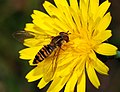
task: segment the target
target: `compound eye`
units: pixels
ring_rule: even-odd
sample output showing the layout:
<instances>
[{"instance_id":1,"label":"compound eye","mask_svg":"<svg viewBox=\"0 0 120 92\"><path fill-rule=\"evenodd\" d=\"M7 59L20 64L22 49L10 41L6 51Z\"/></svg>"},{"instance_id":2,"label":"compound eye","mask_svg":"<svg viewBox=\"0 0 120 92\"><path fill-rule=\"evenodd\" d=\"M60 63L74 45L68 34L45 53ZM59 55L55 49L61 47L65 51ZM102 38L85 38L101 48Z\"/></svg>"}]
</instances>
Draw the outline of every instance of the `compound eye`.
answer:
<instances>
[{"instance_id":1,"label":"compound eye","mask_svg":"<svg viewBox=\"0 0 120 92\"><path fill-rule=\"evenodd\" d=\"M64 38L66 42L69 42L69 37L67 36Z\"/></svg>"}]
</instances>

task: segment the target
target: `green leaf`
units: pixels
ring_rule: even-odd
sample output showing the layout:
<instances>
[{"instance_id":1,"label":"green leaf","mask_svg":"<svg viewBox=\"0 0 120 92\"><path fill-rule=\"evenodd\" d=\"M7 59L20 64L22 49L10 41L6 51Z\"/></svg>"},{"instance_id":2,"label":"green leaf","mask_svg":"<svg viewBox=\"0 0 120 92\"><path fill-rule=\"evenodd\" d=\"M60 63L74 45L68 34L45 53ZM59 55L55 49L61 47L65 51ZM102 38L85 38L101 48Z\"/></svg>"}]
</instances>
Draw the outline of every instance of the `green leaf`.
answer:
<instances>
[{"instance_id":1,"label":"green leaf","mask_svg":"<svg viewBox=\"0 0 120 92\"><path fill-rule=\"evenodd\" d=\"M117 53L115 57L118 58L120 58L120 51L117 51Z\"/></svg>"}]
</instances>

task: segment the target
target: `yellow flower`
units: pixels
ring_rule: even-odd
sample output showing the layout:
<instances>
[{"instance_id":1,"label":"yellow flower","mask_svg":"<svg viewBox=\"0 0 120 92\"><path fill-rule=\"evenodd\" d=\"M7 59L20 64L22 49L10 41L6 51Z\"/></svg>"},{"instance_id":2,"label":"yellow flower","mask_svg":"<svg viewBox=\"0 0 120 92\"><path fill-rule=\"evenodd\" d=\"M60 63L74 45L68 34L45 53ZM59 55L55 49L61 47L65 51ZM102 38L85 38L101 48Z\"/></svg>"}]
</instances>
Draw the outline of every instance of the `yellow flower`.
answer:
<instances>
[{"instance_id":1,"label":"yellow flower","mask_svg":"<svg viewBox=\"0 0 120 92\"><path fill-rule=\"evenodd\" d=\"M30 65L36 65L36 66L33 70L28 73L26 77L28 79L28 83L36 80L41 79L39 83L38 82L38 86L40 89L42 88L51 81L53 82L51 84L47 91L50 92L59 92L65 85L65 89L64 92L74 92L75 85L77 84L77 92L85 92L86 86L86 74L87 74L90 81L96 88L99 88L100 84L99 80L96 74L96 71L101 74L109 75L108 74L109 68L101 61L97 58L96 53L104 55L109 56L115 55L118 48L108 43L103 42L105 41L112 36L111 31L112 30L106 30L109 25L111 21L111 17L110 12L106 13L110 5L110 3L108 0L104 1L100 6L99 4L99 0L79 0L79 5L77 1L78 0L69 0L69 5L67 1L68 0L54 0L56 6L47 1L45 1L43 5L48 14L46 14L40 11L34 10L34 14L32 14L33 22L34 23L30 23L26 24L25 32L26 31L30 31L34 34L35 38L30 38L25 40L24 45L28 46L29 47L25 49L20 51L20 58L23 59L29 60ZM53 36L57 36L60 32L66 32L69 31L69 37L70 41L68 43L64 43L61 48L57 60L53 60L53 58L58 56L54 56L55 51L47 58L41 62L37 64L33 64L33 61L38 51L45 45L46 45L50 44L51 38L49 37Z\"/></svg>"}]
</instances>

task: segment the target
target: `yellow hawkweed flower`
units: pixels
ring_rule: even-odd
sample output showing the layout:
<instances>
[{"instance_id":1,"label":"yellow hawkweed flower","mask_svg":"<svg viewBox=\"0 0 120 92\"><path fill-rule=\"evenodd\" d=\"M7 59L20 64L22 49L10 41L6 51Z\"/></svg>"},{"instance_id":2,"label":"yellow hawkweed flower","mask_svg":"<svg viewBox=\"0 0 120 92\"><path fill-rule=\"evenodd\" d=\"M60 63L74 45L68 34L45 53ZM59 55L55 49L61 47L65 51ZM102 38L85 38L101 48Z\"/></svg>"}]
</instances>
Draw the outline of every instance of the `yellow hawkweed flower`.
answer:
<instances>
[{"instance_id":1,"label":"yellow hawkweed flower","mask_svg":"<svg viewBox=\"0 0 120 92\"><path fill-rule=\"evenodd\" d=\"M28 46L29 47L20 51L20 58L23 59L29 60L30 65L36 65L36 66L33 70L28 73L26 77L28 79L28 83L36 80L41 79L39 83L38 82L38 86L40 89L42 88L51 81L53 82L51 84L47 91L50 92L59 92L65 85L65 89L64 92L74 92L74 88L77 83L77 92L85 92L86 86L86 76L85 71L86 71L89 79L92 84L97 88L99 88L100 84L99 80L96 74L96 71L101 74L103 74L107 75L109 70L109 68L97 58L96 53L104 55L109 56L115 55L118 48L108 43L103 42L105 41L112 36L111 31L112 30L106 30L109 25L111 21L111 17L110 12L106 13L110 5L110 3L108 0L104 1L100 6L99 4L99 0L79 0L79 5L77 1L78 0L69 0L70 6L67 1L68 0L54 0L56 6L47 1L45 1L43 5L48 14L46 14L40 11L34 10L34 14L32 14L33 22L34 23L27 23L26 26L25 31L30 31L35 34L33 35L36 37L27 39L24 41L24 45ZM58 57L56 56L54 56L55 51L48 57L44 60L41 62L37 64L33 64L33 59L34 61L35 56L41 48L45 45L46 45L50 44L51 38L49 37L53 36L57 36L60 32L66 32L69 31L69 37L70 41L68 43L64 43L61 48ZM54 57L57 57L57 59L53 61Z\"/></svg>"}]
</instances>

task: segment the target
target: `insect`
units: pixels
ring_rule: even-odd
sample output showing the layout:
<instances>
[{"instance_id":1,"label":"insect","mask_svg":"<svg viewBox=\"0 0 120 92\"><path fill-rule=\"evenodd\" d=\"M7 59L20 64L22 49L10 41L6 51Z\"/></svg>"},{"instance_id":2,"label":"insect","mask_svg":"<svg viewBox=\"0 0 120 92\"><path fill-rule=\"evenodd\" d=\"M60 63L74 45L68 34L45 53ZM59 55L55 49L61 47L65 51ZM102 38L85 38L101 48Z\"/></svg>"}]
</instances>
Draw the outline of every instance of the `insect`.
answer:
<instances>
[{"instance_id":1,"label":"insect","mask_svg":"<svg viewBox=\"0 0 120 92\"><path fill-rule=\"evenodd\" d=\"M52 37L52 39L50 43L50 44L42 46L44 47L40 49L38 53L37 53L33 62L33 64L36 64L42 61L50 55L58 46L60 49L63 43L63 41L69 42L69 39L68 32L60 32L58 36Z\"/></svg>"},{"instance_id":2,"label":"insect","mask_svg":"<svg viewBox=\"0 0 120 92\"><path fill-rule=\"evenodd\" d=\"M52 37L50 44L46 45L43 46L38 52L35 57L33 61L33 64L37 64L42 61L50 55L51 55L52 52L57 48L61 48L61 46L62 46L64 41L67 42L69 42L69 35L68 37L69 33L68 34L69 31L66 32L60 32L59 35L58 35L54 37L52 35L51 39ZM34 33L30 31L18 31L12 35L16 38L21 42L25 42L23 41L28 38L32 38L36 37L33 35ZM39 35L38 33L37 35ZM59 51L58 52L59 54Z\"/></svg>"}]
</instances>

